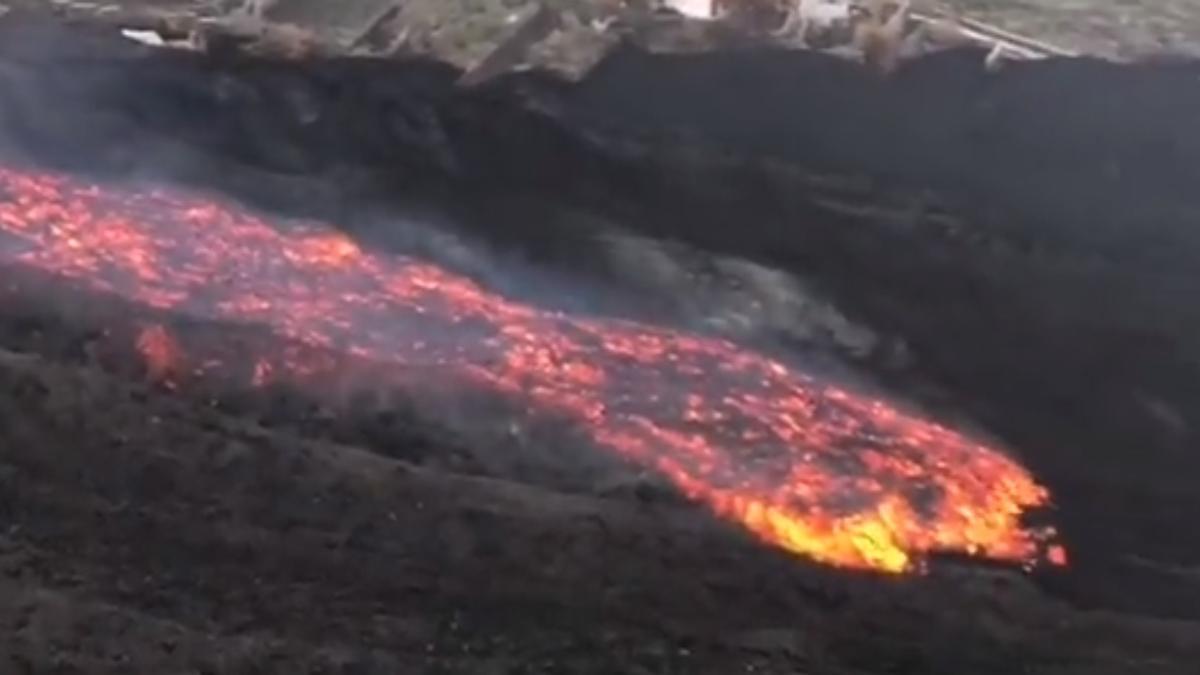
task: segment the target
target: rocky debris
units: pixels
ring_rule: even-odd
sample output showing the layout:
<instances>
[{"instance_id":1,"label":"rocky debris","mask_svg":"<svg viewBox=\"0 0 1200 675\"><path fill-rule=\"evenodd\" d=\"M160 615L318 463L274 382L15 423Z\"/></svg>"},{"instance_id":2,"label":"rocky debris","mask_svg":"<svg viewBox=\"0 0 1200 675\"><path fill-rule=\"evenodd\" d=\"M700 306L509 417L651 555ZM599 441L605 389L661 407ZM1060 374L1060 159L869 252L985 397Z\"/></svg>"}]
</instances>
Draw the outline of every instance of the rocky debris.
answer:
<instances>
[{"instance_id":1,"label":"rocky debris","mask_svg":"<svg viewBox=\"0 0 1200 675\"><path fill-rule=\"evenodd\" d=\"M659 0L354 0L333 4L311 0L229 0L206 3L143 3L132 0L105 4L72 0L53 0L55 10L69 17L106 21L126 31L127 37L152 46L249 53L287 59L306 58L316 54L341 54L379 57L432 56L465 70L464 84L478 83L509 71L534 68L556 72L570 79L579 79L621 41L630 41L652 52L696 52L750 45L767 45L783 49L817 49L862 61L882 72L890 72L902 60L947 47L976 44L990 48L989 63L998 65L1001 60L1068 54L1063 50L945 10L910 10L909 3L892 0L729 0L714 3L712 15L706 17L695 5Z\"/></svg>"},{"instance_id":2,"label":"rocky debris","mask_svg":"<svg viewBox=\"0 0 1200 675\"><path fill-rule=\"evenodd\" d=\"M856 13L871 0L540 0L360 0L332 3L309 0L251 0L252 8L244 0L11 0L4 4L15 8L46 7L72 17L143 22L148 16L216 18L241 13L305 27L341 52L377 55L420 54L433 56L468 70L480 62L506 38L512 16L537 3L565 16L562 26L531 47L516 68L551 68L574 78L624 37L655 50L709 50L746 42L826 49L854 58L862 57L846 27L847 6ZM1200 55L1200 8L1186 0L1116 3L1099 0L1030 0L1021 4L999 0L915 0L909 15L903 57L966 43L985 45L994 52L993 61L1040 56L1084 54L1118 60ZM739 5L756 7L754 21L739 17ZM171 46L189 46L186 42L163 38ZM714 4L728 8L714 13Z\"/></svg>"},{"instance_id":3,"label":"rocky debris","mask_svg":"<svg viewBox=\"0 0 1200 675\"><path fill-rule=\"evenodd\" d=\"M507 35L484 57L478 60L460 79L460 84L468 85L477 84L505 72L526 61L531 48L545 40L551 33L560 32L564 24L562 16L544 5L529 5L521 12L510 17L510 29Z\"/></svg>"},{"instance_id":4,"label":"rocky debris","mask_svg":"<svg viewBox=\"0 0 1200 675\"><path fill-rule=\"evenodd\" d=\"M1118 2L1107 0L1023 0L1019 3L1008 0L933 0L926 3L932 12L962 19L965 25L978 21L1013 33L1032 37L1072 52L1121 61L1140 60L1148 58L1200 57L1200 5L1190 0L1129 0Z\"/></svg>"}]
</instances>

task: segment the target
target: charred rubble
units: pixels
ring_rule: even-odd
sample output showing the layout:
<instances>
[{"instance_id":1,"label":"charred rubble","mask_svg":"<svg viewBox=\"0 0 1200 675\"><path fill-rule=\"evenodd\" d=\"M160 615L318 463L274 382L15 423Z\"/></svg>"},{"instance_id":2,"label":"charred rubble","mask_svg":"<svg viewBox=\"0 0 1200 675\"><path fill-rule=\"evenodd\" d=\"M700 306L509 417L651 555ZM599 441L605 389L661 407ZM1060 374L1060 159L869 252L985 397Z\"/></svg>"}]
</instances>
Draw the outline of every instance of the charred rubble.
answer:
<instances>
[{"instance_id":1,"label":"charred rubble","mask_svg":"<svg viewBox=\"0 0 1200 675\"><path fill-rule=\"evenodd\" d=\"M484 473L462 466L404 469L340 442L375 448L369 438L307 427L249 432L239 420L270 402L244 400L206 409L193 398L159 395L93 368L109 362L80 347L95 335L48 345L53 336L82 330L34 303L6 300L4 347L37 356L4 355L2 371L29 444L3 476L44 476L8 498L18 516L5 545L41 528L63 541L88 542L87 527L119 539L149 529L148 547L170 578L139 581L81 569L62 573L138 593L142 582L162 601L136 600L136 611L193 626L214 616L244 632L285 630L280 644L321 634L334 651L364 639L368 672L407 667L390 649L415 654L430 644L448 672L472 672L483 657L451 652L465 644L504 663L511 645L473 643L464 634L553 643L545 652L585 673L622 665L586 655L640 649L643 622L655 623L669 652L636 655L645 668L692 672L690 649L716 674L754 654L764 673L825 662L828 672L1004 672L1018 658L1098 670L1105 656L1083 655L1095 634L1138 659L1190 662L1198 635L1158 642L1152 620L1098 619L1070 607L1197 619L1200 542L1191 524L1200 507L1193 485L1200 390L1200 317L1191 299L1200 145L1195 64L1118 65L1082 58L1012 64L988 73L978 49L953 50L907 63L886 79L852 62L821 54L757 49L659 56L624 47L575 84L536 71L460 87L458 68L425 59L391 62L334 58L291 62L153 49L125 41L111 31L27 18L0 22L0 149L7 160L112 180L150 177L234 196L265 211L341 224L370 247L402 247L382 216L431 219L527 263L613 290L611 310L636 316L661 313L602 251L612 232L750 260L798 276L878 338L865 350L824 338L804 348L829 353L881 386L951 416L973 420L1009 445L1052 491L1072 566L1027 581L1001 574L994 588L955 582L964 610L1012 620L1017 637L958 636L978 648L945 656L932 638L888 633L862 661L851 655L876 623L941 612L929 591L942 577L890 584L805 566L725 533L705 539L703 522L665 525L643 511L593 514L588 496L565 510L619 542L602 570L575 566L606 551L597 539L535 514L564 497L443 473ZM185 468L201 477L190 487L175 460L154 454L144 471L169 478L186 499L131 486L118 461L90 470L95 493L113 512L85 518L69 493L70 465L93 461L68 440L70 424L100 439L105 410L130 399L213 448L224 438L271 450L261 457L208 455ZM188 564L164 548L173 528L232 510L255 522L232 541L198 527L190 554L216 577L242 549L263 556L262 537L285 572L275 582L250 579L261 562L228 568L249 594L230 611L173 605L218 592L213 580L188 581ZM365 513L336 545L316 542L368 499L404 510L397 490L355 476L387 469L453 528L412 512L397 526ZM589 615L551 635L543 628L564 616L561 595L594 572L621 598L587 590L576 602ZM130 437L109 444L133 465L136 442L168 443L169 429L130 420ZM441 542L407 566L404 584L388 579L389 558L423 546L405 527ZM302 503L310 489L343 507L290 516L260 495L276 491L284 504ZM248 464L251 478L231 506L213 502L228 472ZM435 627L393 614L379 603L451 610ZM198 659L208 645L229 650L229 638L190 631L173 639ZM517 630L500 627L522 593L537 610ZM284 615L342 602L324 624L299 622ZM339 662L337 654L292 652L290 664L313 668ZM591 626L615 627L611 645L574 643ZM60 460L33 451L39 423L52 430L45 445L64 448ZM554 537L569 538L556 562L530 570ZM690 608L677 598L697 594L679 568L693 565L704 591ZM48 534L31 555L70 560ZM472 573L511 580L496 592L466 582ZM308 435L300 459L281 453L289 434ZM762 348L788 352L788 335L758 335ZM392 445L453 444L460 440L416 435ZM396 649L387 639L406 620L412 645ZM110 554L90 549L77 566L114 564ZM372 613L389 626L380 636L362 637ZM125 596L99 595L88 610L102 613ZM757 631L794 620L801 605L803 630ZM1070 640L1050 628L1076 621ZM48 634L60 629L38 606ZM432 582L439 564L457 572ZM507 533L484 543L480 529ZM302 478L287 487L288 465ZM314 581L336 570L336 584ZM286 595L295 607L267 603Z\"/></svg>"}]
</instances>

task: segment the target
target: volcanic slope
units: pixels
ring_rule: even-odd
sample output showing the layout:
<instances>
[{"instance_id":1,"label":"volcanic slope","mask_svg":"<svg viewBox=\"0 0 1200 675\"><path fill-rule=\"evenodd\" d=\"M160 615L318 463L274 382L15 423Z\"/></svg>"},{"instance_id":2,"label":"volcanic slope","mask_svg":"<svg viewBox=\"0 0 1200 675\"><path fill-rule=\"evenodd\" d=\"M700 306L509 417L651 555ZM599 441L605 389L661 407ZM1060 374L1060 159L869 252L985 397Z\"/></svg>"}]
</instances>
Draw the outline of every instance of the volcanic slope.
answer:
<instances>
[{"instance_id":1,"label":"volcanic slope","mask_svg":"<svg viewBox=\"0 0 1200 675\"><path fill-rule=\"evenodd\" d=\"M1072 610L1043 596L1017 575L940 567L931 577L885 579L823 569L763 547L677 501L564 494L549 487L459 475L450 463L404 464L416 456L453 457L460 448L437 430L403 421L383 445L317 433L328 413L283 405L266 420L255 407L142 385L98 368L92 340L63 339L70 327L7 309L0 322L9 351L0 359L4 582L5 652L15 672L363 672L1012 673L1193 672L1200 640L1195 625ZM21 146L61 149L74 162L131 160L120 140L146 138L146 120L160 121L177 163L185 134L167 114L122 104L175 101L140 86L128 98L112 84L159 82L220 98L237 81L182 56L108 61L64 58L47 71L27 52L4 61L9 92L34 94L28 107L6 109ZM81 109L138 135L86 132L76 112ZM198 134L219 126L190 108L178 111ZM1107 544L1124 520L1095 518ZM967 342L973 360L994 344ZM263 152L288 146L266 135ZM167 146L140 143L143 158ZM105 77L80 78L85 62ZM94 297L80 294L76 304L93 306ZM222 172L233 183L246 174ZM82 38L61 43L86 48Z\"/></svg>"},{"instance_id":2,"label":"volcanic slope","mask_svg":"<svg viewBox=\"0 0 1200 675\"><path fill-rule=\"evenodd\" d=\"M0 538L0 618L7 627L0 652L6 672L714 673L1011 673L1018 664L1030 673L1187 672L1200 656L1200 626L1074 611L1046 598L1018 575L949 568L928 577L880 578L822 569L760 546L690 510L668 504L561 494L536 487L424 468L357 448L302 436L303 414L262 424L252 410L211 404L108 373L55 348L53 327L25 325L25 347L57 356L0 352L0 509L6 525ZM447 442L415 426L396 436L413 445Z\"/></svg>"},{"instance_id":3,"label":"volcanic slope","mask_svg":"<svg viewBox=\"0 0 1200 675\"><path fill-rule=\"evenodd\" d=\"M651 493L559 490L555 481L499 480L454 458L473 456L464 439L415 418L393 418L386 434L370 433L364 411L292 402L287 386L238 397L233 387L170 380L172 357L194 343L242 344L247 328L207 321L154 323L154 311L64 280L47 281L20 264L5 266L0 323L0 407L4 529L0 552L9 633L2 654L17 672L714 673L1012 673L1188 672L1200 651L1200 626L1077 611L1045 596L1018 573L938 564L929 577L877 576L824 568L754 542L745 532L710 519L701 508ZM259 337L256 352L291 354L287 340L269 335ZM59 210L39 204L46 223ZM552 435L533 443L570 442Z\"/></svg>"}]
</instances>

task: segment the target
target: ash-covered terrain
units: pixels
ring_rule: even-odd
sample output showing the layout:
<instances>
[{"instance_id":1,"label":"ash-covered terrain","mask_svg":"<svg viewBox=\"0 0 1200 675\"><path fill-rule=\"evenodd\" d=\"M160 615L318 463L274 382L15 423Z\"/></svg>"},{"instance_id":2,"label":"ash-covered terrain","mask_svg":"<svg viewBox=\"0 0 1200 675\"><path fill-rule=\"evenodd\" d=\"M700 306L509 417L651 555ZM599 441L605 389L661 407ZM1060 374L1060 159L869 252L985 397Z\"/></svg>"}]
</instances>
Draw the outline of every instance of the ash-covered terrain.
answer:
<instances>
[{"instance_id":1,"label":"ash-covered terrain","mask_svg":"<svg viewBox=\"0 0 1200 675\"><path fill-rule=\"evenodd\" d=\"M916 61L887 80L834 56L765 50L674 56L620 50L579 84L533 72L462 90L457 68L434 62L319 59L294 63L145 48L110 30L16 15L0 20L0 387L4 672L757 673L1192 673L1200 648L1195 432L1197 364L1192 275L1195 151L1193 65L1121 66L1086 60L1015 64L988 74L978 52L951 52Z\"/></svg>"}]
</instances>

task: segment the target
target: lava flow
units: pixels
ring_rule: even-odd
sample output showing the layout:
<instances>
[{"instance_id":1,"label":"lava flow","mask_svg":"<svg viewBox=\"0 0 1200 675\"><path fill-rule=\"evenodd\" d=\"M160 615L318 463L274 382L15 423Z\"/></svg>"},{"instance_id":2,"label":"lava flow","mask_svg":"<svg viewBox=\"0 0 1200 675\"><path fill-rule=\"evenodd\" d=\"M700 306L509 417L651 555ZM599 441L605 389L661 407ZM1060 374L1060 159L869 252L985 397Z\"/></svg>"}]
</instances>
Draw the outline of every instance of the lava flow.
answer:
<instances>
[{"instance_id":1,"label":"lava flow","mask_svg":"<svg viewBox=\"0 0 1200 675\"><path fill-rule=\"evenodd\" d=\"M914 570L932 552L953 552L1027 564L1065 561L1051 529L1024 527L1021 515L1048 502L1048 492L1006 454L944 427L824 382L724 341L621 320L566 315L511 301L430 263L408 257L364 251L343 234L309 223L278 228L235 206L163 188L143 189L91 184L60 175L0 168L0 260L29 265L153 307L200 317L262 325L287 338L402 368L434 369L474 381L527 402L531 408L572 418L599 446L662 473L684 494L775 545L826 563L894 572Z\"/></svg>"}]
</instances>

